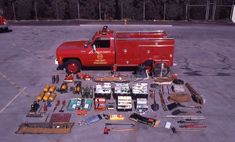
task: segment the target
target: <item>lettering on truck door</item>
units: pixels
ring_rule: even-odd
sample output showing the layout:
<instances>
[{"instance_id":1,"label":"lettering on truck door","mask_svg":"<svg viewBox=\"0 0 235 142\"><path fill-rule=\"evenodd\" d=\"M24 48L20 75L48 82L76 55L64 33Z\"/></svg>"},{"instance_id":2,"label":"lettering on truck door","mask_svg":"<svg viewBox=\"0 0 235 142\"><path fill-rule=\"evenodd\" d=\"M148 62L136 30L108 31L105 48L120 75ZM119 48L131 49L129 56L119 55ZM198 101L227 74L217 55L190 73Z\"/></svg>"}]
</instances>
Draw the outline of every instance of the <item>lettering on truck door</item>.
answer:
<instances>
[{"instance_id":1,"label":"lettering on truck door","mask_svg":"<svg viewBox=\"0 0 235 142\"><path fill-rule=\"evenodd\" d=\"M110 66L114 64L114 52L111 47L112 47L111 40L112 39L106 38L96 38L96 39L92 45L91 51L89 51L88 56L89 61L91 65L98 66Z\"/></svg>"}]
</instances>

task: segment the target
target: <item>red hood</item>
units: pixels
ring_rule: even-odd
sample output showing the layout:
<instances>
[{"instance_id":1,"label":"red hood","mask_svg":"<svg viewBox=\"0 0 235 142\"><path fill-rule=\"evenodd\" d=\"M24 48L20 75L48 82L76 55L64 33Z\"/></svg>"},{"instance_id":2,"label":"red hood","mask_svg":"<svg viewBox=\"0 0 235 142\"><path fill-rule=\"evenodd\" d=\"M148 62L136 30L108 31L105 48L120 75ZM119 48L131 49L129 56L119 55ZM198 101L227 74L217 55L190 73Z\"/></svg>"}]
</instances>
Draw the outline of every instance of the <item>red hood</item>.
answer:
<instances>
[{"instance_id":1,"label":"red hood","mask_svg":"<svg viewBox=\"0 0 235 142\"><path fill-rule=\"evenodd\" d=\"M60 50L64 50L62 51L66 50L64 51L69 50L79 50L83 48L84 48L84 46L87 41L68 41L70 42L65 42L61 44L58 48Z\"/></svg>"},{"instance_id":2,"label":"red hood","mask_svg":"<svg viewBox=\"0 0 235 142\"><path fill-rule=\"evenodd\" d=\"M56 51L57 57L61 55L65 56L68 55L73 56L73 54L75 55L79 53L80 50L84 49L84 45L88 42L86 41L68 41L70 42L65 42L60 45L57 49Z\"/></svg>"}]
</instances>

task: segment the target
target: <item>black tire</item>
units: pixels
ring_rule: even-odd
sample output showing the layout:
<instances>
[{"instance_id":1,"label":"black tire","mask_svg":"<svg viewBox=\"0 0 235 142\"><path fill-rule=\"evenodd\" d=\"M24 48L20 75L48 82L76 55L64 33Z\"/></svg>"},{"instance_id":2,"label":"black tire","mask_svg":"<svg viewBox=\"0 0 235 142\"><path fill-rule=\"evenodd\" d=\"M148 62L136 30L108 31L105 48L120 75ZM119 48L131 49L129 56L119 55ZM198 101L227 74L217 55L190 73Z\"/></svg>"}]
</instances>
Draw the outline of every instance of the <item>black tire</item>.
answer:
<instances>
[{"instance_id":1,"label":"black tire","mask_svg":"<svg viewBox=\"0 0 235 142\"><path fill-rule=\"evenodd\" d=\"M66 73L69 74L77 74L75 73L80 72L81 68L81 64L80 61L73 59L66 61L64 65L65 65Z\"/></svg>"},{"instance_id":2,"label":"black tire","mask_svg":"<svg viewBox=\"0 0 235 142\"><path fill-rule=\"evenodd\" d=\"M6 32L10 31L9 30L8 27L4 28L5 33Z\"/></svg>"},{"instance_id":3,"label":"black tire","mask_svg":"<svg viewBox=\"0 0 235 142\"><path fill-rule=\"evenodd\" d=\"M157 64L156 63L153 67L153 72L152 72L154 77L159 77L161 73L161 63ZM170 69L167 65L163 63L162 73L162 77L163 77L167 76L170 71Z\"/></svg>"}]
</instances>

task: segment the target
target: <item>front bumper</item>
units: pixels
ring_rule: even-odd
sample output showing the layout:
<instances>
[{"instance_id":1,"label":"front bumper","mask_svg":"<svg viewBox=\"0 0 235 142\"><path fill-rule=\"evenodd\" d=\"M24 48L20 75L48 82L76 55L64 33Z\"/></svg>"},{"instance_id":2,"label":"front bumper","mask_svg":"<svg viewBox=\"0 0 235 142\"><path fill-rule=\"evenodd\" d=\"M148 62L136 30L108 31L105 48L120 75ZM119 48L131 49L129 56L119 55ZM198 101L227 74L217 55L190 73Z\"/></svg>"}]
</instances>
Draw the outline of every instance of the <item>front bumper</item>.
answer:
<instances>
[{"instance_id":1,"label":"front bumper","mask_svg":"<svg viewBox=\"0 0 235 142\"><path fill-rule=\"evenodd\" d=\"M55 59L55 64L58 65L57 70L63 70L64 68L64 66L59 64L57 59Z\"/></svg>"},{"instance_id":2,"label":"front bumper","mask_svg":"<svg viewBox=\"0 0 235 142\"><path fill-rule=\"evenodd\" d=\"M0 25L0 29L4 29L8 28L8 24L4 24L6 25Z\"/></svg>"},{"instance_id":3,"label":"front bumper","mask_svg":"<svg viewBox=\"0 0 235 142\"><path fill-rule=\"evenodd\" d=\"M59 60L55 59L55 64L58 65L59 65L58 61Z\"/></svg>"}]
</instances>

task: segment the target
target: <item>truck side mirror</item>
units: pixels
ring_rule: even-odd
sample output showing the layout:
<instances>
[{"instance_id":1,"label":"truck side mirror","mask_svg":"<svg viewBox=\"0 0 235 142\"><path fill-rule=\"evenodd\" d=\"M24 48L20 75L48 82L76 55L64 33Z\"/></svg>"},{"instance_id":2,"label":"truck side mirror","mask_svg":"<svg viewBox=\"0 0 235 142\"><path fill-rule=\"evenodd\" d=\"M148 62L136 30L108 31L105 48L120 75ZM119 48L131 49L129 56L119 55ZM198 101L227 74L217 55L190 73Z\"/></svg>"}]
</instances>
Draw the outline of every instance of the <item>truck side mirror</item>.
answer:
<instances>
[{"instance_id":1,"label":"truck side mirror","mask_svg":"<svg viewBox=\"0 0 235 142\"><path fill-rule=\"evenodd\" d=\"M94 44L93 43L92 48L93 52L96 53L96 45Z\"/></svg>"}]
</instances>

